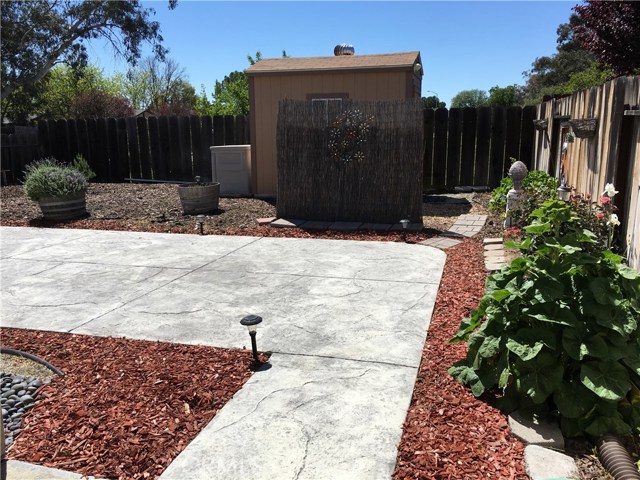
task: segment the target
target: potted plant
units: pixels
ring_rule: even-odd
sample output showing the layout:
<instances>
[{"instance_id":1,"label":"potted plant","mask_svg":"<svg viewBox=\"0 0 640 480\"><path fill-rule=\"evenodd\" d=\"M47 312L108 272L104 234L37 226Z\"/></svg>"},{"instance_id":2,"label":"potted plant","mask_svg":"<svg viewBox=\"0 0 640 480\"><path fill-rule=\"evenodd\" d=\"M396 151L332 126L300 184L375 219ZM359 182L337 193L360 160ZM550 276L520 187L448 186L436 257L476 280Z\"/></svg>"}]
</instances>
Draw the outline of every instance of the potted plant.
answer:
<instances>
[{"instance_id":1,"label":"potted plant","mask_svg":"<svg viewBox=\"0 0 640 480\"><path fill-rule=\"evenodd\" d=\"M220 183L216 182L200 182L200 177L196 175L194 183L178 185L178 192L181 202L184 214L187 215L209 213L217 210L219 203Z\"/></svg>"},{"instance_id":2,"label":"potted plant","mask_svg":"<svg viewBox=\"0 0 640 480\"><path fill-rule=\"evenodd\" d=\"M44 218L52 220L67 220L77 218L86 215L86 193L88 186L87 178L77 169L59 162L52 157L36 161L26 167L24 189L27 196L32 200L38 202Z\"/></svg>"}]
</instances>

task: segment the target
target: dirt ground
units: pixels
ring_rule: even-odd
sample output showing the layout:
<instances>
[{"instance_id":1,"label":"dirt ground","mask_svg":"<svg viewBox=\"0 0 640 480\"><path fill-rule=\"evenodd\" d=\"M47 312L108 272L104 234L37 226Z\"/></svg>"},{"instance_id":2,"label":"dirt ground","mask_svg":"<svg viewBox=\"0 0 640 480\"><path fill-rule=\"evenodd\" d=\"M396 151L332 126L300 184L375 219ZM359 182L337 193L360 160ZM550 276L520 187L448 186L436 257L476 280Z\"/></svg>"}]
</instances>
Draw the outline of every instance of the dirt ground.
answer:
<instances>
[{"instance_id":1,"label":"dirt ground","mask_svg":"<svg viewBox=\"0 0 640 480\"><path fill-rule=\"evenodd\" d=\"M194 216L183 215L176 187L170 184L126 184L92 183L87 193L87 209L90 214L87 218L61 225L66 227L186 233L197 228ZM256 219L276 216L275 201L252 198L221 198L218 212L204 216L204 227L207 232L217 233L227 230L248 229L257 227ZM488 214L487 205L490 198L489 193L428 196L423 204L423 221L426 231L440 232L448 229L461 214ZM38 204L27 198L20 186L5 186L0 189L0 220L5 225L57 226L50 222L44 222ZM491 216L486 226L487 234L502 233L501 222Z\"/></svg>"}]
</instances>

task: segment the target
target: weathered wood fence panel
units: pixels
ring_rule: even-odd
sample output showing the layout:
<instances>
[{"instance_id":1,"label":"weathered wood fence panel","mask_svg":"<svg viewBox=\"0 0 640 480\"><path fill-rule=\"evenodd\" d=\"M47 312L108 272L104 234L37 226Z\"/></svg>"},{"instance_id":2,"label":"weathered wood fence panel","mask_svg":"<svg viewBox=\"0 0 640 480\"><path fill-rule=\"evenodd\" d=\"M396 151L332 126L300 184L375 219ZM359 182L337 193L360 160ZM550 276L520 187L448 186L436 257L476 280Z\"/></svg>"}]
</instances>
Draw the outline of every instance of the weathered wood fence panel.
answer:
<instances>
[{"instance_id":1,"label":"weathered wood fence panel","mask_svg":"<svg viewBox=\"0 0 640 480\"><path fill-rule=\"evenodd\" d=\"M536 106L528 107L489 107L457 109L458 108L425 111L424 120L425 150L424 155L423 182L425 190L450 189L457 186L496 187L507 173L511 163L509 158L515 158L530 166L533 158L534 127L532 122L536 115Z\"/></svg>"},{"instance_id":2,"label":"weathered wood fence panel","mask_svg":"<svg viewBox=\"0 0 640 480\"><path fill-rule=\"evenodd\" d=\"M62 161L71 162L78 153L82 154L97 174L96 182L121 182L126 178L157 180L190 181L198 174L204 180L212 178L209 147L215 145L249 144L249 120L244 116L209 116L160 117L76 119L39 121L37 127L3 127L2 139L2 169L8 171L7 179L15 183L22 180L25 166L32 161L47 156L53 156Z\"/></svg>"},{"instance_id":3,"label":"weathered wood fence panel","mask_svg":"<svg viewBox=\"0 0 640 480\"><path fill-rule=\"evenodd\" d=\"M547 129L536 132L533 168L546 171L560 179L562 145L566 142L565 173L566 183L582 193L590 193L597 199L607 183L613 183L619 192L614 199L620 221L620 239L628 254L628 261L636 268L640 268L640 228L638 195L640 186L640 149L638 145L640 138L640 76L628 76L615 79L599 87L594 87L563 98L551 100L538 106L536 118L547 120ZM589 136L576 136L573 142L567 142L569 131L576 132L575 121L596 119L595 131Z\"/></svg>"},{"instance_id":4,"label":"weathered wood fence panel","mask_svg":"<svg viewBox=\"0 0 640 480\"><path fill-rule=\"evenodd\" d=\"M278 175L278 194L277 213L280 217L327 221L354 221L380 223L396 223L403 218L420 221L422 214L423 123L424 115L418 100L382 102L344 101L340 104L336 102L310 102L286 100L280 102L277 131Z\"/></svg>"}]
</instances>

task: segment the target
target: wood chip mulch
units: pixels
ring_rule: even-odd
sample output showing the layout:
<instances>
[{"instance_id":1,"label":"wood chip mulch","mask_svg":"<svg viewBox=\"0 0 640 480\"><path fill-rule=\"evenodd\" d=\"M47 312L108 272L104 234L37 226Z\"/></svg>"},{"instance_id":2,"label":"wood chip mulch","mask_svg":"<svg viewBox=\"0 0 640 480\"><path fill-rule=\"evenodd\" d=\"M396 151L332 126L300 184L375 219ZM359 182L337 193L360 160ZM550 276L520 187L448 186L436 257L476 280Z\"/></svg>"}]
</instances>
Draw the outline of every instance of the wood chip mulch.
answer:
<instances>
[{"instance_id":1,"label":"wood chip mulch","mask_svg":"<svg viewBox=\"0 0 640 480\"><path fill-rule=\"evenodd\" d=\"M524 446L519 440L511 436L506 417L498 410L473 396L468 389L453 380L447 373L447 369L455 362L463 358L466 352L466 344L446 344L457 330L461 320L476 308L484 290L485 272L483 262L483 246L476 241L467 241L446 250L447 258L426 342L409 412L405 421L404 431L399 449L394 479L526 479L523 456Z\"/></svg>"},{"instance_id":2,"label":"wood chip mulch","mask_svg":"<svg viewBox=\"0 0 640 480\"><path fill-rule=\"evenodd\" d=\"M252 354L247 351L146 341L96 337L8 328L1 328L2 346L30 352L48 361L65 372L65 377L54 377L53 381L39 390L45 397L24 416L23 429L9 451L9 458L103 478L120 479L156 479L173 460L241 387L251 375Z\"/></svg>"}]
</instances>

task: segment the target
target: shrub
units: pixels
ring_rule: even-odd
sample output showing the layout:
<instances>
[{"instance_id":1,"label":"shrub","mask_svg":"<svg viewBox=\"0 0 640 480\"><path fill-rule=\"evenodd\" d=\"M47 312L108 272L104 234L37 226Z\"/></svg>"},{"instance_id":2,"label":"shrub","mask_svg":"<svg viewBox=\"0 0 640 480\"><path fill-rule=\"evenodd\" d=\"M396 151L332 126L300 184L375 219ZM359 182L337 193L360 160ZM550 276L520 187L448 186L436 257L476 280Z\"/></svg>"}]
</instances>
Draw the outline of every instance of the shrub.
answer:
<instances>
[{"instance_id":1,"label":"shrub","mask_svg":"<svg viewBox=\"0 0 640 480\"><path fill-rule=\"evenodd\" d=\"M508 412L517 409L526 414L557 414L564 436L571 437L586 433L595 436L611 433L622 435L640 431L640 274L621 263L621 257L607 250L592 248L597 240L594 233L584 228L570 205L558 200L549 200L533 213L534 221L524 229L529 236L518 246L525 254L488 278L485 293L477 309L461 325L452 342L466 341L469 347L467 357L450 368L449 373L457 380L469 386L476 397L488 391L502 390L497 406Z\"/></svg>"},{"instance_id":2,"label":"shrub","mask_svg":"<svg viewBox=\"0 0 640 480\"><path fill-rule=\"evenodd\" d=\"M59 163L55 158L45 158L32 163L26 167L24 190L27 196L32 200L37 201L44 197L52 197L63 196L85 192L88 187L88 182L84 175L74 167Z\"/></svg>"},{"instance_id":3,"label":"shrub","mask_svg":"<svg viewBox=\"0 0 640 480\"><path fill-rule=\"evenodd\" d=\"M96 177L96 173L93 171L85 158L82 154L78 153L75 157L72 163L72 167L81 172L85 177L87 181L90 181Z\"/></svg>"}]
</instances>

